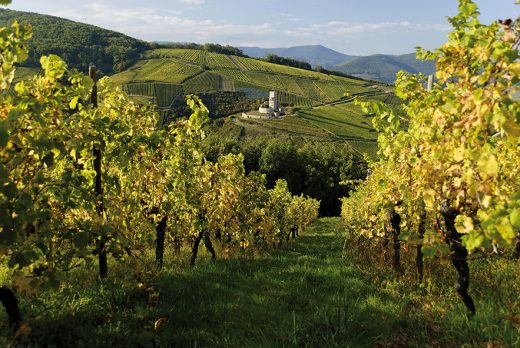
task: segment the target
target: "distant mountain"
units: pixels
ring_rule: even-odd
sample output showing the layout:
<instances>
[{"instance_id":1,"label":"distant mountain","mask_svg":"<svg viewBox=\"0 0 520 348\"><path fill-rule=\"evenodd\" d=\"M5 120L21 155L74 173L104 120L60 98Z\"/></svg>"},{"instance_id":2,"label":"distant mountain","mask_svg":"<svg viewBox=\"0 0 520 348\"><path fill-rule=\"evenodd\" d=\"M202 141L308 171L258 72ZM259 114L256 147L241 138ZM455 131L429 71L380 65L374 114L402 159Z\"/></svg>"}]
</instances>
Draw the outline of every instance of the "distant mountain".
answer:
<instances>
[{"instance_id":1,"label":"distant mountain","mask_svg":"<svg viewBox=\"0 0 520 348\"><path fill-rule=\"evenodd\" d=\"M314 67L319 65L327 69L338 64L350 61L357 58L357 56L352 56L341 53L320 45L307 45L305 46L298 46L286 48L270 48L248 47L239 47L243 52L245 54L251 57L258 58L262 58L269 54L274 54L283 57L306 61Z\"/></svg>"},{"instance_id":2,"label":"distant mountain","mask_svg":"<svg viewBox=\"0 0 520 348\"><path fill-rule=\"evenodd\" d=\"M84 72L88 70L89 64L95 64L100 74L111 74L125 69L134 63L144 51L150 48L150 44L130 37L123 34L86 24L80 23L57 17L5 9L0 9L0 25L15 20L24 24L31 24L33 29L33 37L29 42L29 57L23 66L39 66L39 59L42 55L55 54L63 58L71 67L76 68Z\"/></svg>"},{"instance_id":3,"label":"distant mountain","mask_svg":"<svg viewBox=\"0 0 520 348\"><path fill-rule=\"evenodd\" d=\"M395 83L397 72L401 70L407 71L413 73L417 73L421 72L427 74L432 74L435 70L435 64L431 61L422 61L415 58L415 53L401 55L384 55L380 54L363 57L332 67L331 70L337 71L362 78L381 81L387 83Z\"/></svg>"}]
</instances>

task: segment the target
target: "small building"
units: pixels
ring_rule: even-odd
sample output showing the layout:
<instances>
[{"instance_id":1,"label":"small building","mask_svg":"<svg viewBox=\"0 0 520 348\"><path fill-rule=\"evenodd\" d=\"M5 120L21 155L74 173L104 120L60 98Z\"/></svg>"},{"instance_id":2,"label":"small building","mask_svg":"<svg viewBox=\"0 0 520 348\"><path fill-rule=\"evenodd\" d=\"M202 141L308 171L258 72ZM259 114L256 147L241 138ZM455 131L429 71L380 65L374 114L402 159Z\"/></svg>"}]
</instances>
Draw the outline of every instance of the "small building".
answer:
<instances>
[{"instance_id":1,"label":"small building","mask_svg":"<svg viewBox=\"0 0 520 348\"><path fill-rule=\"evenodd\" d=\"M269 100L262 103L259 108L258 113L254 112L247 113L243 113L243 117L250 118L262 118L266 119L271 118L278 118L286 114L284 108L280 107L276 92L277 91L269 91Z\"/></svg>"}]
</instances>

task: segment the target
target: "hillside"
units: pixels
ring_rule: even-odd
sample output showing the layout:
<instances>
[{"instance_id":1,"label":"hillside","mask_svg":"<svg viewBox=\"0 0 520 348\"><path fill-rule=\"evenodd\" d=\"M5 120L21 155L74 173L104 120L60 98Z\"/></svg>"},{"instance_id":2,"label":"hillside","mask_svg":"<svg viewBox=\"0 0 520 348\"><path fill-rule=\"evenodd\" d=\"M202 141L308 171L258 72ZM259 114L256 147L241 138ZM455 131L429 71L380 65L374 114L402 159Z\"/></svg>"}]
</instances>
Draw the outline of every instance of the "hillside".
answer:
<instances>
[{"instance_id":1,"label":"hillside","mask_svg":"<svg viewBox=\"0 0 520 348\"><path fill-rule=\"evenodd\" d=\"M330 105L311 108L303 108L297 111L295 115L286 116L282 119L276 120L239 119L236 123L239 127L243 127L243 134L247 136L252 135L277 136L284 134L291 136L302 137L333 142L348 142L356 152L367 154L373 158L377 158L377 132L373 129L371 115L364 114L359 106L347 102L335 105ZM380 95L386 98L389 94ZM382 97L382 101L386 101Z\"/></svg>"},{"instance_id":2,"label":"hillside","mask_svg":"<svg viewBox=\"0 0 520 348\"><path fill-rule=\"evenodd\" d=\"M320 45L306 45L304 46L297 46L285 48L270 48L248 47L238 47L247 55L256 58L262 58L269 54L274 54L280 56L308 62L314 67L319 65L327 69L336 65L356 59L357 57L344 54Z\"/></svg>"},{"instance_id":3,"label":"hillside","mask_svg":"<svg viewBox=\"0 0 520 348\"><path fill-rule=\"evenodd\" d=\"M22 65L29 67L39 67L39 59L42 55L55 54L63 58L69 65L82 71L87 71L89 64L94 63L101 74L109 75L117 71L122 71L136 61L141 53L150 48L150 44L113 31L104 29L91 25L76 22L61 18L51 16L5 9L0 9L0 25L16 20L22 23L28 23L32 25L33 31L33 38L29 41L30 47L29 59Z\"/></svg>"},{"instance_id":4,"label":"hillside","mask_svg":"<svg viewBox=\"0 0 520 348\"><path fill-rule=\"evenodd\" d=\"M413 73L421 72L427 74L432 74L435 70L434 62L430 61L421 61L415 58L415 53L400 55L395 56L391 55L381 55L381 54L358 58L352 61L335 66L331 69L337 71L347 74L367 79L376 80L387 83L394 83L396 78L396 74L401 70L407 71Z\"/></svg>"},{"instance_id":5,"label":"hillside","mask_svg":"<svg viewBox=\"0 0 520 348\"><path fill-rule=\"evenodd\" d=\"M266 62L261 60L208 52L202 50L161 48L148 51L140 61L126 71L113 75L110 82L114 85L121 86L130 95L141 100L148 100L156 104L164 118L169 119L182 113L183 95L192 93L200 96L209 109L211 118L218 118L258 108L260 102L266 99L270 90L277 91L280 102L292 111L290 115L278 120L236 119L233 125L237 132L245 136L263 136L276 137L284 135L317 139L325 141L348 142L356 151L376 157L377 135L372 127L371 116L364 114L360 108L352 103L352 99L345 99L343 94L348 93L367 98L378 99L392 106L397 100L388 86L367 81L336 76Z\"/></svg>"},{"instance_id":6,"label":"hillside","mask_svg":"<svg viewBox=\"0 0 520 348\"><path fill-rule=\"evenodd\" d=\"M267 97L269 90L277 90L281 104L288 106L313 106L340 100L346 92L353 94L365 93L376 94L381 92L380 86L366 81L341 77L270 63L255 59L208 52L200 50L163 48L148 51L141 60L127 70L111 77L112 83L123 87L130 95L151 98L160 108L167 109L172 107L182 94L195 93L218 93L229 96L227 102L233 105L235 99L240 99L240 107L233 110L228 110L227 114L250 109L255 107L254 103L259 102ZM224 111L220 116L227 115Z\"/></svg>"}]
</instances>

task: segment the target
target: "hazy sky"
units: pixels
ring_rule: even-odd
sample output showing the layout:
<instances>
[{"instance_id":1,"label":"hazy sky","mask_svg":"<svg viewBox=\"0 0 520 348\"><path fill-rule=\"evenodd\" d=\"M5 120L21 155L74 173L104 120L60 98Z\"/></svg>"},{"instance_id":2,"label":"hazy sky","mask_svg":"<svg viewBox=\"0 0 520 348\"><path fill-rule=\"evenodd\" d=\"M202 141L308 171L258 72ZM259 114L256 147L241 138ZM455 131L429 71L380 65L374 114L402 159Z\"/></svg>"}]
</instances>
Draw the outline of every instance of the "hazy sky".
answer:
<instances>
[{"instance_id":1,"label":"hazy sky","mask_svg":"<svg viewBox=\"0 0 520 348\"><path fill-rule=\"evenodd\" d=\"M456 15L457 1L453 0L169 0L149 0L145 1L127 0L84 1L72 0L13 0L13 4L8 8L54 15L92 24L124 33L131 36L149 41L195 42L202 43L209 42L239 46L282 47L310 44L321 44L347 54L360 54L364 55L377 53L396 54L413 52L416 45L431 49L443 43L450 28L445 17ZM482 22L489 22L501 18L517 17L520 13L520 5L514 5L514 0L476 0L482 14Z\"/></svg>"}]
</instances>

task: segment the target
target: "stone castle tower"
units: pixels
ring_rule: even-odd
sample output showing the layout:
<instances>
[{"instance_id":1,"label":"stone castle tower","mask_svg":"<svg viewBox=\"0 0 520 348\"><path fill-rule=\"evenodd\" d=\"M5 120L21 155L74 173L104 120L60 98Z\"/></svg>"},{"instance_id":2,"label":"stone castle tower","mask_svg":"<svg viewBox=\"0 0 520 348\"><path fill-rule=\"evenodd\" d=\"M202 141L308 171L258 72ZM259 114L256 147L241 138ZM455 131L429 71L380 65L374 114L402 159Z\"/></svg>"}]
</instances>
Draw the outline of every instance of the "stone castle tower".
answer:
<instances>
[{"instance_id":1,"label":"stone castle tower","mask_svg":"<svg viewBox=\"0 0 520 348\"><path fill-rule=\"evenodd\" d=\"M278 99L276 93L276 91L270 91L269 94L269 108L270 108L274 111L278 111L279 109L279 104Z\"/></svg>"}]
</instances>

